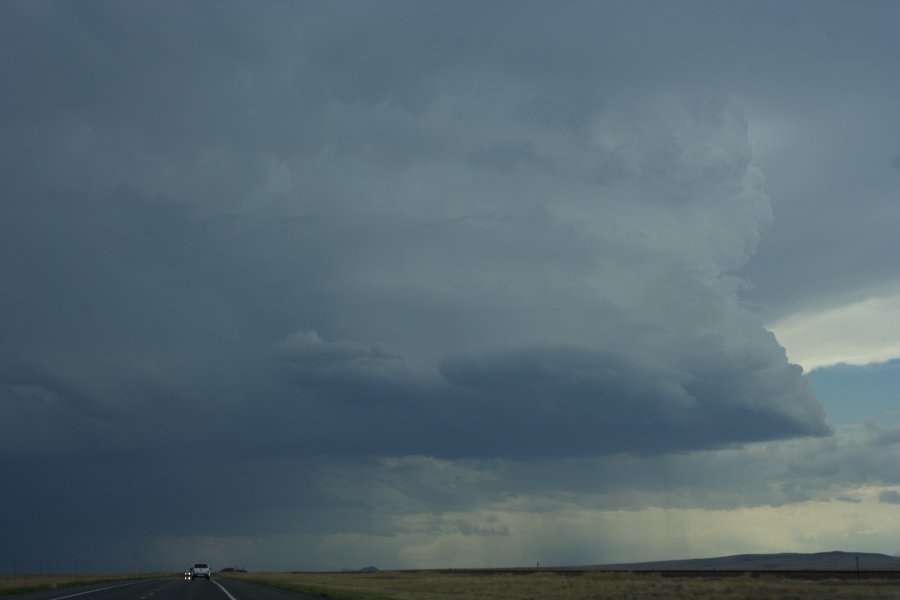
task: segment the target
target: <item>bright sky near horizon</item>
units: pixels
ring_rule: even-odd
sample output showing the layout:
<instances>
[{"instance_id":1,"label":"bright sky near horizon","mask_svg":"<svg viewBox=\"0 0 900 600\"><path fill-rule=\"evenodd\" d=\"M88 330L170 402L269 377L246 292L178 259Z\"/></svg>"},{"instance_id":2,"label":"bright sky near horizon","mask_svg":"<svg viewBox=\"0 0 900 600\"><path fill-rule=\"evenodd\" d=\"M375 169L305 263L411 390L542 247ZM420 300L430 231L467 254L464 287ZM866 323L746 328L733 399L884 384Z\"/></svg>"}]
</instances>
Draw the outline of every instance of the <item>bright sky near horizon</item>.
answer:
<instances>
[{"instance_id":1,"label":"bright sky near horizon","mask_svg":"<svg viewBox=\"0 0 900 600\"><path fill-rule=\"evenodd\" d=\"M5 475L0 531L16 545L0 544L0 571L178 569L198 561L254 569L408 568L594 564L779 551L900 552L900 80L900 4L892 1L579 1L157 2L11 0L0 4L0 132L0 463Z\"/></svg>"},{"instance_id":2,"label":"bright sky near horizon","mask_svg":"<svg viewBox=\"0 0 900 600\"><path fill-rule=\"evenodd\" d=\"M789 360L802 366L806 371L843 364L860 366L887 362L900 356L900 294L863 299L849 304L806 313L795 313L769 326L786 348Z\"/></svg>"}]
</instances>

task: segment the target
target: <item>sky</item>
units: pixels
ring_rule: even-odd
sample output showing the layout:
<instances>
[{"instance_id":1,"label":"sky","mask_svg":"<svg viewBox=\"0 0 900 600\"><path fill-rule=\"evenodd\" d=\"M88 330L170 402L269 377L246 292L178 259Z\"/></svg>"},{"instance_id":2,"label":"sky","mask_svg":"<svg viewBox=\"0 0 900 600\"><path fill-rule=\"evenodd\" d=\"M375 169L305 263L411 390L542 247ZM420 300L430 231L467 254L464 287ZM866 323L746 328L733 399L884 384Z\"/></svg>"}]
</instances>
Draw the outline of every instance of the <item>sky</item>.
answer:
<instances>
[{"instance_id":1,"label":"sky","mask_svg":"<svg viewBox=\"0 0 900 600\"><path fill-rule=\"evenodd\" d=\"M256 570L580 565L766 552L854 551L900 553L900 124L900 5L893 1L381 2L134 2L7 0L0 7L0 459L4 476L0 514L0 573L180 569L197 561Z\"/></svg>"}]
</instances>

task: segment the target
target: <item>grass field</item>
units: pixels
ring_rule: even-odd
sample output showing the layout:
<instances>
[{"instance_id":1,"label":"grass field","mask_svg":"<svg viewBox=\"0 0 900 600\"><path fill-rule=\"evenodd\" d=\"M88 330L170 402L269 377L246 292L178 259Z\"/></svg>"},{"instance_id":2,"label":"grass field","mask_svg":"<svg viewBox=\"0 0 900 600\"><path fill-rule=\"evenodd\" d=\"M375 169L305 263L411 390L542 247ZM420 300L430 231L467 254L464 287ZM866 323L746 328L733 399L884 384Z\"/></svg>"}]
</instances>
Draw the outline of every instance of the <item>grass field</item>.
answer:
<instances>
[{"instance_id":1,"label":"grass field","mask_svg":"<svg viewBox=\"0 0 900 600\"><path fill-rule=\"evenodd\" d=\"M562 574L550 572L477 574L428 571L404 571L368 573L277 573L227 575L337 600L446 600L453 599L518 600L608 600L617 599L640 600L675 600L679 599L734 600L778 599L787 600L867 600L900 599L900 581L875 579L849 580L832 579L810 580L784 578L776 575L725 577L670 578L650 573L629 573L591 572L576 574Z\"/></svg>"},{"instance_id":2,"label":"grass field","mask_svg":"<svg viewBox=\"0 0 900 600\"><path fill-rule=\"evenodd\" d=\"M5 595L29 592L33 591L57 589L90 584L128 580L141 578L174 576L174 574L154 574L132 575L115 574L107 575L103 574L69 575L59 574L61 575L10 575L0 576L0 595Z\"/></svg>"}]
</instances>

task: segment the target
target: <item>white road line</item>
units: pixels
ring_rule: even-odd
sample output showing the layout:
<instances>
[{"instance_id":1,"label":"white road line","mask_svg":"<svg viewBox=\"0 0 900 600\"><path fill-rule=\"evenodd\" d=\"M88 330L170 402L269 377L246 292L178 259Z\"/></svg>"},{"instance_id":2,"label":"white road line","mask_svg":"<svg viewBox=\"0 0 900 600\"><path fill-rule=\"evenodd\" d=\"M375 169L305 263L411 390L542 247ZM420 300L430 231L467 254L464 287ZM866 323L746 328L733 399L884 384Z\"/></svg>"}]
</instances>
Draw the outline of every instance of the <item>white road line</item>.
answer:
<instances>
[{"instance_id":1,"label":"white road line","mask_svg":"<svg viewBox=\"0 0 900 600\"><path fill-rule=\"evenodd\" d=\"M115 588L122 587L139 583L145 582L148 580L138 580L140 581L135 581L94 589L81 592L64 596L60 596L49 599L52 600L62 600L67 598L71 598L84 595Z\"/></svg>"},{"instance_id":2,"label":"white road line","mask_svg":"<svg viewBox=\"0 0 900 600\"><path fill-rule=\"evenodd\" d=\"M231 593L215 580L211 579L212 583L216 585L227 595L230 600L238 600Z\"/></svg>"}]
</instances>

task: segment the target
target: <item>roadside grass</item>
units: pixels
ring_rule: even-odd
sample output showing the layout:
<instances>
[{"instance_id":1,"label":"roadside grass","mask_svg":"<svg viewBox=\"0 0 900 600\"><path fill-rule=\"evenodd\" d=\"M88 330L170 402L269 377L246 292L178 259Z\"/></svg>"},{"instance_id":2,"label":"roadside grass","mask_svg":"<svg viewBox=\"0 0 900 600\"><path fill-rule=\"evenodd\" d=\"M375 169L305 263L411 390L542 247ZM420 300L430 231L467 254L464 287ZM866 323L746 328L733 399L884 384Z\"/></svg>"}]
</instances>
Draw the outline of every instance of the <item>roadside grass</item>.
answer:
<instances>
[{"instance_id":1,"label":"roadside grass","mask_svg":"<svg viewBox=\"0 0 900 600\"><path fill-rule=\"evenodd\" d=\"M53 575L0 575L0 595L7 595L88 585L160 577L174 577L175 573L154 573L141 575L103 574L67 575L63 574Z\"/></svg>"},{"instance_id":2,"label":"roadside grass","mask_svg":"<svg viewBox=\"0 0 900 600\"><path fill-rule=\"evenodd\" d=\"M900 598L900 584L895 580L841 580L835 579L815 581L784 578L776 575L716 577L666 577L653 573L594 572L571 574L548 572L534 572L525 574L499 573L476 574L433 571L387 571L374 573L282 573L226 574L231 577L334 600L450 600L469 599L496 600L597 600L601 599L654 600L755 600L775 598L786 600L883 600Z\"/></svg>"}]
</instances>

